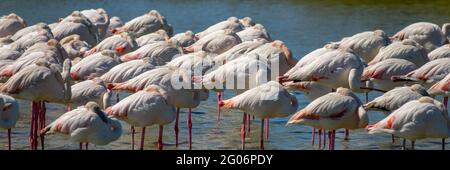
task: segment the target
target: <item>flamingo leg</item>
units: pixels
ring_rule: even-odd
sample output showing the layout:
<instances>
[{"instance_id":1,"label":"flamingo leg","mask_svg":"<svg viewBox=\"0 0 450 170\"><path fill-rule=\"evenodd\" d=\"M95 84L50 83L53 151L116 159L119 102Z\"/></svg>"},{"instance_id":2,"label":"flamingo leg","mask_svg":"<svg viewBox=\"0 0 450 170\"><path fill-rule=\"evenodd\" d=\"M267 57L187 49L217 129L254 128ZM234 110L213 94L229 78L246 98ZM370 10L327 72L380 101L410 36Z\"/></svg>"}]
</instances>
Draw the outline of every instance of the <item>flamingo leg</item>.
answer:
<instances>
[{"instance_id":1,"label":"flamingo leg","mask_svg":"<svg viewBox=\"0 0 450 170\"><path fill-rule=\"evenodd\" d=\"M246 126L245 128L246 124L247 115L244 111L243 117L243 121L241 127L241 138L242 146L242 150L245 150L245 140L246 130Z\"/></svg>"},{"instance_id":2,"label":"flamingo leg","mask_svg":"<svg viewBox=\"0 0 450 170\"><path fill-rule=\"evenodd\" d=\"M261 125L260 140L260 150L264 150L264 121L265 123L264 119L261 119Z\"/></svg>"},{"instance_id":3,"label":"flamingo leg","mask_svg":"<svg viewBox=\"0 0 450 170\"><path fill-rule=\"evenodd\" d=\"M39 127L39 131L45 128L45 124L46 108L45 101L41 101L40 116ZM44 135L40 135L41 145L41 149L44 150L44 143L45 137ZM36 133L38 133L37 131Z\"/></svg>"},{"instance_id":4,"label":"flamingo leg","mask_svg":"<svg viewBox=\"0 0 450 170\"><path fill-rule=\"evenodd\" d=\"M222 96L222 92L218 92L217 95L217 123L219 123L220 119L220 110L221 110L219 105L221 101Z\"/></svg>"},{"instance_id":5,"label":"flamingo leg","mask_svg":"<svg viewBox=\"0 0 450 170\"><path fill-rule=\"evenodd\" d=\"M345 129L344 135L345 133L344 137L344 140L349 140L349 129Z\"/></svg>"},{"instance_id":6,"label":"flamingo leg","mask_svg":"<svg viewBox=\"0 0 450 170\"><path fill-rule=\"evenodd\" d=\"M7 134L8 132L7 136L8 134L8 150L11 150L11 129L9 129L11 128L7 129Z\"/></svg>"},{"instance_id":7,"label":"flamingo leg","mask_svg":"<svg viewBox=\"0 0 450 170\"><path fill-rule=\"evenodd\" d=\"M365 95L365 103L368 103L369 99L369 95L368 94L370 93L366 92Z\"/></svg>"},{"instance_id":8,"label":"flamingo leg","mask_svg":"<svg viewBox=\"0 0 450 170\"><path fill-rule=\"evenodd\" d=\"M162 150L163 148L162 138L163 136L163 125L160 125L159 128L158 144L158 150Z\"/></svg>"},{"instance_id":9,"label":"flamingo leg","mask_svg":"<svg viewBox=\"0 0 450 170\"><path fill-rule=\"evenodd\" d=\"M81 141L79 144L79 149L82 150L83 150L82 147L83 149L83 145Z\"/></svg>"},{"instance_id":10,"label":"flamingo leg","mask_svg":"<svg viewBox=\"0 0 450 170\"><path fill-rule=\"evenodd\" d=\"M141 137L141 141L140 150L143 150L144 148L144 143L145 131L145 127L142 128Z\"/></svg>"},{"instance_id":11,"label":"flamingo leg","mask_svg":"<svg viewBox=\"0 0 450 170\"><path fill-rule=\"evenodd\" d=\"M411 144L412 148L410 149L415 150L415 141L413 140L412 139Z\"/></svg>"},{"instance_id":12,"label":"flamingo leg","mask_svg":"<svg viewBox=\"0 0 450 170\"><path fill-rule=\"evenodd\" d=\"M269 139L269 118L267 118L266 121L266 141L270 140Z\"/></svg>"},{"instance_id":13,"label":"flamingo leg","mask_svg":"<svg viewBox=\"0 0 450 170\"><path fill-rule=\"evenodd\" d=\"M396 143L395 142L395 136L392 134L391 136L392 144Z\"/></svg>"},{"instance_id":14,"label":"flamingo leg","mask_svg":"<svg viewBox=\"0 0 450 170\"><path fill-rule=\"evenodd\" d=\"M132 149L133 150L134 150L135 144L135 139L134 141L135 135L135 131L134 126L131 126L131 133L132 137L131 142L132 147L131 145Z\"/></svg>"},{"instance_id":15,"label":"flamingo leg","mask_svg":"<svg viewBox=\"0 0 450 170\"><path fill-rule=\"evenodd\" d=\"M38 118L40 108L37 102L35 101L33 101L32 104L32 116L31 125L30 134L30 138L29 138L32 151L37 149L37 134L38 124L39 116Z\"/></svg>"},{"instance_id":16,"label":"flamingo leg","mask_svg":"<svg viewBox=\"0 0 450 170\"><path fill-rule=\"evenodd\" d=\"M445 150L445 138L442 138L442 150Z\"/></svg>"},{"instance_id":17,"label":"flamingo leg","mask_svg":"<svg viewBox=\"0 0 450 170\"><path fill-rule=\"evenodd\" d=\"M330 129L328 132L328 150L331 150L332 142L332 132Z\"/></svg>"},{"instance_id":18,"label":"flamingo leg","mask_svg":"<svg viewBox=\"0 0 450 170\"><path fill-rule=\"evenodd\" d=\"M323 129L323 147L325 150L326 142L326 131L327 130Z\"/></svg>"},{"instance_id":19,"label":"flamingo leg","mask_svg":"<svg viewBox=\"0 0 450 170\"><path fill-rule=\"evenodd\" d=\"M118 92L117 90L116 95L116 102L117 104L120 100L119 90Z\"/></svg>"},{"instance_id":20,"label":"flamingo leg","mask_svg":"<svg viewBox=\"0 0 450 170\"><path fill-rule=\"evenodd\" d=\"M322 137L321 139L322 134L322 130L320 129L318 129L318 141L319 149L321 148L321 144L322 140L321 142Z\"/></svg>"},{"instance_id":21,"label":"flamingo leg","mask_svg":"<svg viewBox=\"0 0 450 170\"><path fill-rule=\"evenodd\" d=\"M333 130L332 133L332 150L335 150L335 138L336 130Z\"/></svg>"},{"instance_id":22,"label":"flamingo leg","mask_svg":"<svg viewBox=\"0 0 450 170\"><path fill-rule=\"evenodd\" d=\"M254 114L253 116L252 114L252 120L256 119L255 118Z\"/></svg>"},{"instance_id":23,"label":"flamingo leg","mask_svg":"<svg viewBox=\"0 0 450 170\"><path fill-rule=\"evenodd\" d=\"M174 129L175 135L175 144L177 148L178 146L178 139L179 129L178 125L179 121L179 113L180 109L178 106L176 109L176 117Z\"/></svg>"},{"instance_id":24,"label":"flamingo leg","mask_svg":"<svg viewBox=\"0 0 450 170\"><path fill-rule=\"evenodd\" d=\"M448 109L448 97L444 97L443 99L443 103L446 109L447 107Z\"/></svg>"},{"instance_id":25,"label":"flamingo leg","mask_svg":"<svg viewBox=\"0 0 450 170\"><path fill-rule=\"evenodd\" d=\"M192 148L192 126L191 113L192 115L191 110L191 108L189 108L188 115L188 138L189 150L193 149Z\"/></svg>"},{"instance_id":26,"label":"flamingo leg","mask_svg":"<svg viewBox=\"0 0 450 170\"><path fill-rule=\"evenodd\" d=\"M85 146L86 150L88 150L89 143L87 142L86 141Z\"/></svg>"},{"instance_id":27,"label":"flamingo leg","mask_svg":"<svg viewBox=\"0 0 450 170\"><path fill-rule=\"evenodd\" d=\"M311 140L312 146L314 146L315 140L315 128L312 128L312 139Z\"/></svg>"},{"instance_id":28,"label":"flamingo leg","mask_svg":"<svg viewBox=\"0 0 450 170\"><path fill-rule=\"evenodd\" d=\"M247 114L248 118L247 117L248 127L248 132L250 132L251 127L250 123L251 124L250 114Z\"/></svg>"}]
</instances>

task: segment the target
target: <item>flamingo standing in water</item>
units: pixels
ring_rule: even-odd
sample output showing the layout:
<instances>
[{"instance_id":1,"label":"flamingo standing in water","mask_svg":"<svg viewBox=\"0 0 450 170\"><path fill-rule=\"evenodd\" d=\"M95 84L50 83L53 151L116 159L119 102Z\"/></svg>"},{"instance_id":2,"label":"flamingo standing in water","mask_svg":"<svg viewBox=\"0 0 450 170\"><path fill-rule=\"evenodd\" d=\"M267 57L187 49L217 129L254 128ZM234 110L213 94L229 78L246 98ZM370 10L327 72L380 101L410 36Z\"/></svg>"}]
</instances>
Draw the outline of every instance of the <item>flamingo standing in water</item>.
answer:
<instances>
[{"instance_id":1,"label":"flamingo standing in water","mask_svg":"<svg viewBox=\"0 0 450 170\"><path fill-rule=\"evenodd\" d=\"M240 23L238 18L234 17L229 17L228 19L215 24L202 31L194 35L198 38L196 39L201 39L210 34L217 31L222 30L229 29L233 31L231 32L238 32L243 30L244 29L242 24Z\"/></svg>"},{"instance_id":2,"label":"flamingo standing in water","mask_svg":"<svg viewBox=\"0 0 450 170\"><path fill-rule=\"evenodd\" d=\"M116 52L111 50L103 50L103 51L90 55L84 58L73 66L71 69L70 76L71 74L72 79L76 80L76 81L92 79L96 77L100 77L101 76L115 66L119 64L119 59Z\"/></svg>"},{"instance_id":3,"label":"flamingo standing in water","mask_svg":"<svg viewBox=\"0 0 450 170\"><path fill-rule=\"evenodd\" d=\"M135 38L133 35L126 33L128 32L122 32L124 33L117 34L109 37L105 39L99 43L94 47L88 51L84 53L84 56L88 56L97 52L99 52L105 50L115 50L119 56L135 50L138 48L138 44L136 43Z\"/></svg>"},{"instance_id":4,"label":"flamingo standing in water","mask_svg":"<svg viewBox=\"0 0 450 170\"><path fill-rule=\"evenodd\" d=\"M418 43L413 40L409 39L406 39L402 41L396 41L389 45L384 48L380 49L378 54L369 62L368 61L368 65L372 65L376 63L380 62L389 58L398 58L407 60L413 63L419 67L423 65L429 61L427 54L424 48Z\"/></svg>"},{"instance_id":5,"label":"flamingo standing in water","mask_svg":"<svg viewBox=\"0 0 450 170\"><path fill-rule=\"evenodd\" d=\"M418 22L410 25L406 27L397 33L391 39L398 40L410 39L415 41L425 48L426 52L428 53L435 49L436 48L448 42L448 41L447 37L450 32L450 24L448 23L443 24L442 28L435 24L427 22Z\"/></svg>"},{"instance_id":6,"label":"flamingo standing in water","mask_svg":"<svg viewBox=\"0 0 450 170\"><path fill-rule=\"evenodd\" d=\"M15 127L17 121L20 115L19 108L19 104L17 100L10 96L2 94L0 94L0 128L5 129L7 129L8 143L8 150L11 150L11 128Z\"/></svg>"},{"instance_id":7,"label":"flamingo standing in water","mask_svg":"<svg viewBox=\"0 0 450 170\"><path fill-rule=\"evenodd\" d=\"M260 147L260 149L264 149L264 119L267 119L279 117L286 117L295 112L298 107L298 103L296 97L290 94L279 83L275 81L270 81L270 82L260 85L244 92L236 96L226 100L221 101L220 106L227 109L238 109L243 111L247 113L251 113L260 118L261 120ZM246 116L244 113L244 117L241 130L242 142L242 149L245 149L245 122Z\"/></svg>"},{"instance_id":8,"label":"flamingo standing in water","mask_svg":"<svg viewBox=\"0 0 450 170\"><path fill-rule=\"evenodd\" d=\"M368 117L365 110L362 106L362 103L356 95L352 93L350 89L340 87L334 92L320 97L315 100L308 105L303 109L295 114L289 119L288 124L301 124L316 127L314 128L329 130L328 134L329 140L328 144L328 149L334 150L335 142L335 130L340 128L355 129L363 128L367 126L368 122ZM323 135L325 136L325 130ZM325 137L324 141L325 144Z\"/></svg>"},{"instance_id":9,"label":"flamingo standing in water","mask_svg":"<svg viewBox=\"0 0 450 170\"><path fill-rule=\"evenodd\" d=\"M407 139L411 140L412 145L412 149L414 149L415 142L417 139L430 138L442 138L442 149L445 149L445 138L449 138L450 134L449 124L450 120L446 109L442 103L429 97L422 97L417 100L410 101L396 110L384 119L373 125L368 125L369 134L379 133L382 132L392 134ZM405 140L403 140L403 149L405 149Z\"/></svg>"},{"instance_id":10,"label":"flamingo standing in water","mask_svg":"<svg viewBox=\"0 0 450 170\"><path fill-rule=\"evenodd\" d=\"M163 144L162 140L163 134L163 126L170 123L174 121L176 117L175 107L167 102L167 92L158 86L152 85L144 89L125 98L113 106L108 108L106 111L108 115L118 118L125 121L133 126L142 127L141 142L140 150L144 150L144 142L145 128L155 124L159 125L158 149L161 150L163 149Z\"/></svg>"},{"instance_id":11,"label":"flamingo standing in water","mask_svg":"<svg viewBox=\"0 0 450 170\"><path fill-rule=\"evenodd\" d=\"M225 52L234 46L242 42L238 35L233 30L229 29L225 29L223 30L219 30L211 33L201 38L193 44L190 46L183 48L183 51L189 53L191 52L204 51L216 54L220 54Z\"/></svg>"},{"instance_id":12,"label":"flamingo standing in water","mask_svg":"<svg viewBox=\"0 0 450 170\"><path fill-rule=\"evenodd\" d=\"M59 74L59 71L52 69L47 61L40 59L33 65L28 66L12 76L7 82L0 86L0 92L8 94L15 98L28 100L32 100L32 116L31 120L30 141L31 149L36 150L37 148L37 142L38 130L45 128L45 113L46 111L45 102L49 102L66 103L70 102L71 96L71 83L70 72L71 64L69 59L65 59L63 66L63 72ZM41 142L42 150L44 147L44 136L41 136Z\"/></svg>"},{"instance_id":13,"label":"flamingo standing in water","mask_svg":"<svg viewBox=\"0 0 450 170\"><path fill-rule=\"evenodd\" d=\"M134 51L121 56L121 61L129 61L138 59L149 58L149 61L152 65L157 66L161 66L172 60L175 56L182 55L182 50L179 45L176 39L170 39L166 41L161 41L145 45Z\"/></svg>"},{"instance_id":14,"label":"flamingo standing in water","mask_svg":"<svg viewBox=\"0 0 450 170\"><path fill-rule=\"evenodd\" d=\"M105 82L99 78L93 78L95 79L87 80L72 85L71 90L71 98L69 103L64 103L67 104L69 108L76 108L80 106L84 106L87 102L94 101L101 107L105 109L111 105L111 100L112 96L111 92L107 87Z\"/></svg>"},{"instance_id":15,"label":"flamingo standing in water","mask_svg":"<svg viewBox=\"0 0 450 170\"><path fill-rule=\"evenodd\" d=\"M158 68L143 73L138 76L127 81L122 83L111 84L109 85L112 90L123 90L132 92L136 92L146 88L151 85L158 85L167 92L168 99L168 103L176 107L181 108L189 108L188 117L188 141L189 149L193 148L192 147L192 132L191 109L197 107L200 103L201 95L201 89L192 89L182 88L187 86L191 88L191 75L187 74L185 70L166 66ZM175 124L176 146L178 139L178 119L177 118ZM173 80L180 81L180 82L174 84ZM181 85L181 88L176 86Z\"/></svg>"},{"instance_id":16,"label":"flamingo standing in water","mask_svg":"<svg viewBox=\"0 0 450 170\"><path fill-rule=\"evenodd\" d=\"M50 133L56 133L63 134L69 136L71 140L80 144L80 151L82 148L82 144L85 143L86 149L87 151L88 147L88 143L92 143L96 145L106 145L116 140L121 136L122 132L122 127L119 121L113 118L107 117L98 104L94 102L89 102L85 105L77 108L71 111L65 113L58 118L53 122L40 131L40 135L43 136Z\"/></svg>"}]
</instances>

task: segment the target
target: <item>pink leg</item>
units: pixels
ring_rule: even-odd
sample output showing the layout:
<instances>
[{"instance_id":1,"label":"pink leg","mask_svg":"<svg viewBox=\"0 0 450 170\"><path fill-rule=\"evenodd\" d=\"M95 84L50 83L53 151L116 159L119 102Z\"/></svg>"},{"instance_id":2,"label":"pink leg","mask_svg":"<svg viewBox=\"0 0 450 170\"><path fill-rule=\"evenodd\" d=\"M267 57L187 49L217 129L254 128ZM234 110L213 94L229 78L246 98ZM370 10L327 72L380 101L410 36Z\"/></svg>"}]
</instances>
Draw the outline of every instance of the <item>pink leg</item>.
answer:
<instances>
[{"instance_id":1,"label":"pink leg","mask_svg":"<svg viewBox=\"0 0 450 170\"><path fill-rule=\"evenodd\" d=\"M158 150L162 150L163 148L162 138L163 136L163 125L161 125L159 126L159 130L158 145Z\"/></svg>"},{"instance_id":2,"label":"pink leg","mask_svg":"<svg viewBox=\"0 0 450 170\"><path fill-rule=\"evenodd\" d=\"M328 150L331 150L332 146L331 148L332 144L332 131L329 130L328 133Z\"/></svg>"},{"instance_id":3,"label":"pink leg","mask_svg":"<svg viewBox=\"0 0 450 170\"><path fill-rule=\"evenodd\" d=\"M178 125L179 121L179 113L180 109L181 108L177 107L176 112L176 117L174 129L175 135L175 144L177 148L178 146L178 139L179 129Z\"/></svg>"},{"instance_id":4,"label":"pink leg","mask_svg":"<svg viewBox=\"0 0 450 170\"><path fill-rule=\"evenodd\" d=\"M264 121L265 123L264 119L261 119L261 125L260 140L260 150L264 150Z\"/></svg>"},{"instance_id":5,"label":"pink leg","mask_svg":"<svg viewBox=\"0 0 450 170\"><path fill-rule=\"evenodd\" d=\"M244 111L243 117L243 121L241 127L241 136L242 150L245 150L245 140L246 130L246 126L245 128L246 124L247 115Z\"/></svg>"},{"instance_id":6,"label":"pink leg","mask_svg":"<svg viewBox=\"0 0 450 170\"><path fill-rule=\"evenodd\" d=\"M321 142L322 129L318 129L318 142L319 148L320 150L321 146L322 142L321 144L322 140Z\"/></svg>"},{"instance_id":7,"label":"pink leg","mask_svg":"<svg viewBox=\"0 0 450 170\"><path fill-rule=\"evenodd\" d=\"M8 150L11 150L11 129L7 129L8 137Z\"/></svg>"},{"instance_id":8,"label":"pink leg","mask_svg":"<svg viewBox=\"0 0 450 170\"><path fill-rule=\"evenodd\" d=\"M312 146L314 146L315 140L315 128L312 128L312 140L311 138L312 142L311 140Z\"/></svg>"},{"instance_id":9,"label":"pink leg","mask_svg":"<svg viewBox=\"0 0 450 170\"><path fill-rule=\"evenodd\" d=\"M267 118L266 121L266 141L270 140L269 139L269 118Z\"/></svg>"},{"instance_id":10,"label":"pink leg","mask_svg":"<svg viewBox=\"0 0 450 170\"><path fill-rule=\"evenodd\" d=\"M135 144L135 139L134 141L135 135L135 131L134 126L131 126L131 131L132 139L131 140L132 150L134 150Z\"/></svg>"},{"instance_id":11,"label":"pink leg","mask_svg":"<svg viewBox=\"0 0 450 170\"><path fill-rule=\"evenodd\" d=\"M38 120L39 106L37 102L33 101L32 104L32 116L30 132L30 140L31 150L36 150L37 148L37 136Z\"/></svg>"},{"instance_id":12,"label":"pink leg","mask_svg":"<svg viewBox=\"0 0 450 170\"><path fill-rule=\"evenodd\" d=\"M45 128L45 124L46 110L45 101L41 101L40 116L39 128L37 132L35 133L39 133L39 131ZM40 135L41 145L41 149L44 150L44 143L45 137L44 135Z\"/></svg>"},{"instance_id":13,"label":"pink leg","mask_svg":"<svg viewBox=\"0 0 450 170\"><path fill-rule=\"evenodd\" d=\"M251 127L250 123L251 124L250 114L247 114L248 119L247 117L248 127L248 132L250 132Z\"/></svg>"},{"instance_id":14,"label":"pink leg","mask_svg":"<svg viewBox=\"0 0 450 170\"><path fill-rule=\"evenodd\" d=\"M221 101L222 96L222 92L218 92L217 95L217 122L221 121L220 120L220 106L219 105Z\"/></svg>"},{"instance_id":15,"label":"pink leg","mask_svg":"<svg viewBox=\"0 0 450 170\"><path fill-rule=\"evenodd\" d=\"M189 150L193 149L192 148L192 126L191 113L192 115L191 110L191 108L189 108L188 115L188 138Z\"/></svg>"},{"instance_id":16,"label":"pink leg","mask_svg":"<svg viewBox=\"0 0 450 170\"><path fill-rule=\"evenodd\" d=\"M344 140L348 140L349 138L349 129L345 129L344 135L345 134L344 136Z\"/></svg>"},{"instance_id":17,"label":"pink leg","mask_svg":"<svg viewBox=\"0 0 450 170\"><path fill-rule=\"evenodd\" d=\"M143 150L144 149L144 145L145 131L145 127L142 128L141 137L141 143L140 150Z\"/></svg>"}]
</instances>

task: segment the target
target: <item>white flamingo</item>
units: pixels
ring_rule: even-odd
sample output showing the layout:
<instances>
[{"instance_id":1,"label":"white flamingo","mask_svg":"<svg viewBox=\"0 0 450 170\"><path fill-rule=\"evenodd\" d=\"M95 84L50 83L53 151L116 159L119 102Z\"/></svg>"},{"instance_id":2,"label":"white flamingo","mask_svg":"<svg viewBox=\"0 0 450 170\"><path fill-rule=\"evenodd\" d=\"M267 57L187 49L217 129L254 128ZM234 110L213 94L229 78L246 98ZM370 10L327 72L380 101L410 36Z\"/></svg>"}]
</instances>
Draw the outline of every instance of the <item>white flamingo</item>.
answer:
<instances>
[{"instance_id":1,"label":"white flamingo","mask_svg":"<svg viewBox=\"0 0 450 170\"><path fill-rule=\"evenodd\" d=\"M195 43L196 40L194 34L191 30L188 30L188 31L176 34L175 34L172 38L177 40L179 43L181 47L187 47Z\"/></svg>"},{"instance_id":2,"label":"white flamingo","mask_svg":"<svg viewBox=\"0 0 450 170\"><path fill-rule=\"evenodd\" d=\"M373 125L368 126L369 134L378 133L382 132L392 134L412 141L412 149L414 149L415 142L417 139L430 138L442 138L442 149L445 149L445 138L448 138L450 134L449 124L450 120L446 109L443 104L429 97L422 97L417 100L410 101L396 110L384 119ZM405 140L403 140L403 149L405 149Z\"/></svg>"},{"instance_id":3,"label":"white flamingo","mask_svg":"<svg viewBox=\"0 0 450 170\"><path fill-rule=\"evenodd\" d=\"M389 45L384 48L380 49L379 53L375 56L375 58L368 63L368 65L372 65L383 60L385 60L389 58L397 58L404 59L410 61L415 64L419 67L423 65L429 61L427 54L424 48L419 44L413 40L407 39L406 39L402 41L396 41Z\"/></svg>"},{"instance_id":4,"label":"white flamingo","mask_svg":"<svg viewBox=\"0 0 450 170\"><path fill-rule=\"evenodd\" d=\"M84 56L88 56L97 52L105 50L115 50L119 56L135 50L139 47L138 46L133 36L127 33L128 32L122 32L124 33L117 34L107 38L102 41L94 47L85 53Z\"/></svg>"},{"instance_id":5,"label":"white flamingo","mask_svg":"<svg viewBox=\"0 0 450 170\"><path fill-rule=\"evenodd\" d=\"M2 37L11 36L21 29L26 27L27 25L25 21L19 16L13 13L10 14L5 16L2 16L0 19L0 38Z\"/></svg>"},{"instance_id":6,"label":"white flamingo","mask_svg":"<svg viewBox=\"0 0 450 170\"><path fill-rule=\"evenodd\" d=\"M121 61L129 61L137 59L149 58L149 61L152 65L157 66L161 66L172 60L175 56L182 55L182 50L178 43L175 39L170 39L166 41L155 42L155 43L145 45L134 51L121 56Z\"/></svg>"},{"instance_id":7,"label":"white flamingo","mask_svg":"<svg viewBox=\"0 0 450 170\"><path fill-rule=\"evenodd\" d=\"M169 34L167 35L172 36L173 30L172 25L168 24L164 16L162 16L159 12L155 10L152 10L147 13L138 17L135 18L125 23L122 27L117 28L112 32L115 33L126 32L130 32L136 35L137 38L146 34L154 32L160 29L163 29Z\"/></svg>"},{"instance_id":8,"label":"white flamingo","mask_svg":"<svg viewBox=\"0 0 450 170\"><path fill-rule=\"evenodd\" d=\"M193 44L190 46L183 48L184 53L185 52L191 52L204 51L216 54L220 54L223 53L234 46L242 42L237 33L230 29L225 29L223 30L219 30L211 33L201 38Z\"/></svg>"},{"instance_id":9,"label":"white flamingo","mask_svg":"<svg viewBox=\"0 0 450 170\"><path fill-rule=\"evenodd\" d=\"M430 61L433 60L441 58L450 58L450 44L446 44L428 53L428 57Z\"/></svg>"},{"instance_id":10,"label":"white flamingo","mask_svg":"<svg viewBox=\"0 0 450 170\"><path fill-rule=\"evenodd\" d=\"M441 80L447 75L450 73L450 58L441 58L439 59L433 60L429 62L417 69L403 76L395 76L391 77L392 80L397 81L416 82L420 83L426 87L428 87L427 88Z\"/></svg>"},{"instance_id":11,"label":"white flamingo","mask_svg":"<svg viewBox=\"0 0 450 170\"><path fill-rule=\"evenodd\" d=\"M169 39L169 37L166 32L165 30L161 29L155 32L144 35L136 39L136 41L139 47L141 47L148 44L154 43L160 41L165 41Z\"/></svg>"},{"instance_id":12,"label":"white flamingo","mask_svg":"<svg viewBox=\"0 0 450 170\"><path fill-rule=\"evenodd\" d=\"M202 31L194 35L198 38L196 39L201 39L210 34L217 31L222 30L229 29L233 32L238 32L243 30L244 29L243 26L236 17L229 17L228 19L215 24Z\"/></svg>"},{"instance_id":13,"label":"white flamingo","mask_svg":"<svg viewBox=\"0 0 450 170\"><path fill-rule=\"evenodd\" d=\"M398 40L411 39L417 42L424 47L427 53L442 45L448 41L447 37L449 33L450 29L450 24L446 23L447 24L443 24L442 29L437 25L432 23L426 22L418 22L410 25L406 27L394 35L393 38Z\"/></svg>"},{"instance_id":14,"label":"white flamingo","mask_svg":"<svg viewBox=\"0 0 450 170\"><path fill-rule=\"evenodd\" d=\"M141 142L140 150L144 150L144 142L145 128L155 124L159 125L158 149L162 150L163 146L162 140L163 134L163 126L172 122L176 119L175 107L167 102L168 97L165 91L161 88L157 86L153 85L149 86L143 90L133 94L125 98L113 106L108 108L106 111L108 115L115 117L119 119L123 120L132 126L142 127Z\"/></svg>"},{"instance_id":15,"label":"white flamingo","mask_svg":"<svg viewBox=\"0 0 450 170\"><path fill-rule=\"evenodd\" d=\"M444 97L443 99L443 103L445 107L448 107L448 98L450 95L450 74L448 74L445 78L433 85L428 91L428 93L432 96L436 96L440 95Z\"/></svg>"},{"instance_id":16,"label":"white flamingo","mask_svg":"<svg viewBox=\"0 0 450 170\"><path fill-rule=\"evenodd\" d=\"M241 38L242 42L247 41L252 41L259 38L266 39L267 41L271 41L271 38L269 34L263 25L259 24L257 24L251 27L248 27L241 31L236 34Z\"/></svg>"},{"instance_id":17,"label":"white flamingo","mask_svg":"<svg viewBox=\"0 0 450 170\"><path fill-rule=\"evenodd\" d=\"M73 66L71 69L70 76L71 74L72 79L77 81L82 80L86 80L101 76L115 66L119 64L119 59L116 52L111 50L103 50L103 51L90 55L84 58Z\"/></svg>"}]
</instances>

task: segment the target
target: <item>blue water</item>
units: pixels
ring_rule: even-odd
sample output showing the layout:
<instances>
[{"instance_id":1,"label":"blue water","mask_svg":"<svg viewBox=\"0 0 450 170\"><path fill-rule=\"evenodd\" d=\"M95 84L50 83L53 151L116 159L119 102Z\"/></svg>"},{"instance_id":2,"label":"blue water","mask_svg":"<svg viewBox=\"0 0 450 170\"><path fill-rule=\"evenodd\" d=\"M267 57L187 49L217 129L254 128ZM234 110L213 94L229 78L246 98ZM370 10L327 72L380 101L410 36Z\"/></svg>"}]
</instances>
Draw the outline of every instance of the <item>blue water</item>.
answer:
<instances>
[{"instance_id":1,"label":"blue water","mask_svg":"<svg viewBox=\"0 0 450 170\"><path fill-rule=\"evenodd\" d=\"M175 32L183 32L188 29L197 32L203 30L208 26L232 16L242 17L249 16L255 21L264 25L274 39L282 40L291 48L296 58L300 58L312 50L322 47L326 42L339 40L343 37L352 35L363 31L381 29L391 35L411 23L421 21L429 21L440 25L449 21L450 12L449 7L450 1L391 1L383 0L374 2L366 0L320 1L288 1L256 0L242 1L238 0L222 1L203 0L193 1L174 0L170 1L148 1L144 0L124 1L89 0L68 1L64 0L54 1L47 0L37 1L13 0L2 0L0 4L0 15L5 15L13 12L21 16L31 25L37 22L52 23L76 10L104 7L110 16L119 16L123 21L127 21L151 10L155 9L162 13L173 26ZM240 149L240 124L242 120L242 113L235 111L223 111L220 124L216 122L216 95L211 93L210 99L194 110L193 119L193 149ZM271 124L269 141L266 145L266 149L318 149L312 146L310 141L311 131L310 127L296 126L285 126L286 119L272 119ZM363 130L356 130L351 132L349 141L342 141L342 132L338 131L336 142L336 149L400 149L400 139L393 146L390 142L390 134L369 135ZM21 101L21 110L22 116L13 132L13 149L28 149L28 137L30 110L30 103L26 101ZM186 113L182 112L180 118L180 147L174 148L173 124L167 125L164 132L165 149L187 149ZM130 140L129 125L123 124L125 130L123 136L117 141L105 146L91 146L90 149L130 149ZM48 149L77 149L79 145L67 141L64 137L57 135L47 137L46 145ZM260 120L253 120L251 130L246 140L248 149L258 149ZM146 136L146 149L156 149L157 127L148 128ZM48 104L47 122L52 121L64 112L64 107L60 105ZM440 149L439 139L433 140L423 140L416 142L416 149ZM370 122L375 122L383 118L382 113L370 112ZM308 101L301 93L295 94L300 102L300 109L307 105ZM6 144L5 133L0 131L0 143ZM370 93L370 99L376 97L380 93ZM226 92L225 98L230 98L234 94Z\"/></svg>"}]
</instances>

